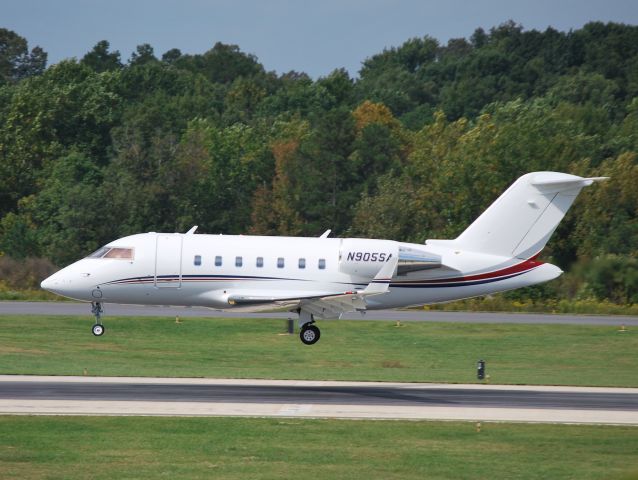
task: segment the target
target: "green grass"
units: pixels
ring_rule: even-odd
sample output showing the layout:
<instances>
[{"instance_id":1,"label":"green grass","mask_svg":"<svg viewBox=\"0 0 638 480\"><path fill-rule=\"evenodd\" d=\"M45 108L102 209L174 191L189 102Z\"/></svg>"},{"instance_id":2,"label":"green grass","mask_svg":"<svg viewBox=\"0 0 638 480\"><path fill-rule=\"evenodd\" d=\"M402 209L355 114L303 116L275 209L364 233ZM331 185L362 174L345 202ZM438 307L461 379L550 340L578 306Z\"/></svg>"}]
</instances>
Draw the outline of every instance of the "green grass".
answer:
<instances>
[{"instance_id":1,"label":"green grass","mask_svg":"<svg viewBox=\"0 0 638 480\"><path fill-rule=\"evenodd\" d=\"M428 305L419 308L424 310L445 311L500 312L567 314L612 315L638 315L638 304L618 304L605 300L588 299L574 300L552 298L533 300L516 300L510 299L500 294L481 297L440 304Z\"/></svg>"},{"instance_id":2,"label":"green grass","mask_svg":"<svg viewBox=\"0 0 638 480\"><path fill-rule=\"evenodd\" d=\"M3 286L0 282L0 301L71 301L66 298L41 289L32 290L18 289L13 289Z\"/></svg>"},{"instance_id":3,"label":"green grass","mask_svg":"<svg viewBox=\"0 0 638 480\"><path fill-rule=\"evenodd\" d=\"M91 317L31 316L0 316L0 374L21 374L82 375L85 368L89 375L310 379L464 383L475 382L475 364L478 359L485 359L491 383L620 386L638 386L638 327L622 333L615 327L564 325L468 324L410 322L396 328L395 322L377 321L321 321L322 339L314 346L303 346L297 336L280 335L285 328L285 320L253 319L182 319L182 324L176 324L174 318L105 318L106 334L98 339L90 333Z\"/></svg>"},{"instance_id":4,"label":"green grass","mask_svg":"<svg viewBox=\"0 0 638 480\"><path fill-rule=\"evenodd\" d=\"M591 479L637 478L626 474L638 471L638 428L630 427L483 424L479 434L472 423L215 418L86 417L32 417L0 416L0 478L41 479L202 478L245 479L249 478L378 479Z\"/></svg>"}]
</instances>

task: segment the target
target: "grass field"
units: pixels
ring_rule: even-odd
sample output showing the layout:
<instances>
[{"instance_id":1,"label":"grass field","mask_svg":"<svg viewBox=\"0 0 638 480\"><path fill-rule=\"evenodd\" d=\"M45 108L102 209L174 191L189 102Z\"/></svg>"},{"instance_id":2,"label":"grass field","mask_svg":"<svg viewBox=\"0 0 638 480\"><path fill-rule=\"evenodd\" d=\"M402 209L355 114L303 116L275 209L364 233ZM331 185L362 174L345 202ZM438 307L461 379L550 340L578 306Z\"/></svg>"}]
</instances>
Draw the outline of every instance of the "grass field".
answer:
<instances>
[{"instance_id":1,"label":"grass field","mask_svg":"<svg viewBox=\"0 0 638 480\"><path fill-rule=\"evenodd\" d=\"M472 423L208 418L20 417L0 417L0 478L40 479L205 478L243 479L252 478L375 479L621 479L635 478L638 471L638 428L628 427L483 424L479 434Z\"/></svg>"},{"instance_id":2,"label":"grass field","mask_svg":"<svg viewBox=\"0 0 638 480\"><path fill-rule=\"evenodd\" d=\"M622 427L483 423L479 433L473 423L451 422L220 418L56 417L0 416L0 479L224 478L405 479L638 479L638 427ZM188 318L176 324L174 318L106 318L107 332L101 339L90 335L90 317L0 316L0 373L76 375L104 375L324 379L403 381L475 382L475 361L484 358L493 383L638 386L638 329L620 333L617 327L546 325L406 323L399 327L393 322L367 321L321 321L322 340L312 348L301 344L297 336L282 335L284 320Z\"/></svg>"},{"instance_id":3,"label":"grass field","mask_svg":"<svg viewBox=\"0 0 638 480\"><path fill-rule=\"evenodd\" d=\"M477 359L485 359L491 383L620 386L638 386L638 328L620 333L617 327L549 325L406 323L397 328L394 322L372 321L321 321L322 339L315 346L303 346L297 336L280 335L286 326L284 320L246 319L184 319L177 325L174 318L106 318L107 333L101 338L92 337L90 317L0 316L0 374L20 374L82 375L86 369L88 375L311 379L461 383L476 382L475 367Z\"/></svg>"}]
</instances>

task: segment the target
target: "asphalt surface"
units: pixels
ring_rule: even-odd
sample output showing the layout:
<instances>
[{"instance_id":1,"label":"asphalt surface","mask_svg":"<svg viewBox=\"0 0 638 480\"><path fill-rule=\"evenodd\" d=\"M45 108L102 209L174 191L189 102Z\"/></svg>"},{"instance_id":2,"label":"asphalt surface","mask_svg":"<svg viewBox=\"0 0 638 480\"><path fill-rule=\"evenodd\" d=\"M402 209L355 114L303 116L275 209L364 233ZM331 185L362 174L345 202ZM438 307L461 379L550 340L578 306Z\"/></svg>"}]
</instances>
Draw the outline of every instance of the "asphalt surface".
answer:
<instances>
[{"instance_id":1,"label":"asphalt surface","mask_svg":"<svg viewBox=\"0 0 638 480\"><path fill-rule=\"evenodd\" d=\"M343 319L349 319L447 322L454 323L507 323L522 324L526 323L555 324L630 326L638 326L638 317L634 316L563 315L516 313L451 312L419 310L370 310L363 315L356 313L343 314ZM227 318L287 318L291 315L287 312L269 313L252 313L214 310L202 307L176 307L104 304L105 322L108 322L108 316L163 316ZM70 302L0 302L0 315L12 314L17 315L80 315L91 316L89 304Z\"/></svg>"},{"instance_id":2,"label":"asphalt surface","mask_svg":"<svg viewBox=\"0 0 638 480\"><path fill-rule=\"evenodd\" d=\"M638 393L628 393L518 390L421 387L387 386L350 386L240 385L199 385L185 384L111 383L107 380L99 383L42 381L36 382L5 381L1 383L0 399L114 401L174 402L309 404L412 406L557 409L638 411Z\"/></svg>"}]
</instances>

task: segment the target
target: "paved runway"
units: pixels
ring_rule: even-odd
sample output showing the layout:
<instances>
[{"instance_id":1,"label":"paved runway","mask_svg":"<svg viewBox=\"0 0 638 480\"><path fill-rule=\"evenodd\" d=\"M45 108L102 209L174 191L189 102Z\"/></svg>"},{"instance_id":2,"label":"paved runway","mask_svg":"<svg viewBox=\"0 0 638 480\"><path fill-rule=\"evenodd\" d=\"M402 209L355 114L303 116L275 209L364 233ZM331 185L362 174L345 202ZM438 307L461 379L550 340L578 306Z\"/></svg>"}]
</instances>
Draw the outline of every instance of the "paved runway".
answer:
<instances>
[{"instance_id":1,"label":"paved runway","mask_svg":"<svg viewBox=\"0 0 638 480\"><path fill-rule=\"evenodd\" d=\"M369 311L364 315L357 313L344 314L343 319L419 321L478 323L516 323L567 324L627 326L638 326L638 317L632 316L565 315L469 312L449 312L418 310L382 310L378 311ZM108 316L162 316L236 318L287 318L289 313L251 313L220 311L213 310L202 307L174 307L104 304L105 321L108 321ZM85 315L90 318L90 307L87 303L64 302L0 302L0 314L71 315Z\"/></svg>"},{"instance_id":2,"label":"paved runway","mask_svg":"<svg viewBox=\"0 0 638 480\"><path fill-rule=\"evenodd\" d=\"M243 380L181 379L0 376L0 413L176 415L306 416L311 417L397 418L523 421L586 423L638 424L638 389L559 387L533 387L470 385L406 384Z\"/></svg>"},{"instance_id":3,"label":"paved runway","mask_svg":"<svg viewBox=\"0 0 638 480\"><path fill-rule=\"evenodd\" d=\"M99 383L63 383L52 381L34 382L2 382L1 399L82 400L211 402L242 403L319 403L323 404L438 406L519 408L562 408L566 409L629 410L638 411L638 394L622 393L531 391L451 388L379 386L334 386L316 385L310 386L288 385L209 385L110 383L106 379Z\"/></svg>"}]
</instances>

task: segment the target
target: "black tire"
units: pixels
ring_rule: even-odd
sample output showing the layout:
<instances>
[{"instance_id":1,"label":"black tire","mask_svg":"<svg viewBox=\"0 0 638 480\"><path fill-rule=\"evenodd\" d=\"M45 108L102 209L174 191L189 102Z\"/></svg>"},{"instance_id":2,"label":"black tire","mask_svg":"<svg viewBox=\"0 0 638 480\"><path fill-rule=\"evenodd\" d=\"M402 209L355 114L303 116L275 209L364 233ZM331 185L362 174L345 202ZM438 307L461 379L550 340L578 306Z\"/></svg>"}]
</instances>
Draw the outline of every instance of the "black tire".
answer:
<instances>
[{"instance_id":1,"label":"black tire","mask_svg":"<svg viewBox=\"0 0 638 480\"><path fill-rule=\"evenodd\" d=\"M103 325L101 324L94 324L92 328L92 331L93 335L98 337L103 335L105 331L105 329Z\"/></svg>"},{"instance_id":2,"label":"black tire","mask_svg":"<svg viewBox=\"0 0 638 480\"><path fill-rule=\"evenodd\" d=\"M300 338L302 342L306 345L312 345L316 343L320 338L320 332L319 328L314 325L310 325L306 324L300 331Z\"/></svg>"}]
</instances>

